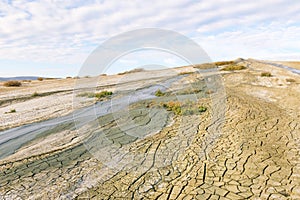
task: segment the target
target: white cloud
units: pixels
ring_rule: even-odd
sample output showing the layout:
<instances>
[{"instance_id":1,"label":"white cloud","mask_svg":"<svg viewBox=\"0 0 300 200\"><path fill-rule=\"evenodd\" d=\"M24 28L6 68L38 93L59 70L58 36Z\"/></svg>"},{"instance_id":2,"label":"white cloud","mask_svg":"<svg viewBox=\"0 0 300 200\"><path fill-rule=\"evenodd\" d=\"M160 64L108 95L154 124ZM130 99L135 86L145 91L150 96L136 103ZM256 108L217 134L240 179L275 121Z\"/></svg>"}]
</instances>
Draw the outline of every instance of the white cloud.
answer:
<instances>
[{"instance_id":1,"label":"white cloud","mask_svg":"<svg viewBox=\"0 0 300 200\"><path fill-rule=\"evenodd\" d=\"M237 56L246 58L250 57L254 58L278 60L290 60L288 59L296 60L300 60L300 42L299 37L300 27L294 26L283 28L285 26L282 24L272 24L268 26L257 27L256 29L249 29L237 31L231 31L217 34L212 37L195 38L196 41L206 50L213 60L228 59L233 59L237 57Z\"/></svg>"},{"instance_id":2,"label":"white cloud","mask_svg":"<svg viewBox=\"0 0 300 200\"><path fill-rule=\"evenodd\" d=\"M12 1L12 4L0 0L0 59L24 60L57 63L66 63L81 64L91 51L102 42L110 37L125 31L129 31L138 28L153 27L170 29L184 34L188 36L202 38L198 40L214 59L245 56L250 57L256 56L270 58L276 56L289 59L290 53L297 57L297 52L293 51L299 47L299 38L296 33L299 33L300 7L298 1L272 0L262 0L258 3L251 1L230 0L226 1L218 0L194 2L189 0L144 1L72 1L52 0L30 1Z\"/></svg>"}]
</instances>

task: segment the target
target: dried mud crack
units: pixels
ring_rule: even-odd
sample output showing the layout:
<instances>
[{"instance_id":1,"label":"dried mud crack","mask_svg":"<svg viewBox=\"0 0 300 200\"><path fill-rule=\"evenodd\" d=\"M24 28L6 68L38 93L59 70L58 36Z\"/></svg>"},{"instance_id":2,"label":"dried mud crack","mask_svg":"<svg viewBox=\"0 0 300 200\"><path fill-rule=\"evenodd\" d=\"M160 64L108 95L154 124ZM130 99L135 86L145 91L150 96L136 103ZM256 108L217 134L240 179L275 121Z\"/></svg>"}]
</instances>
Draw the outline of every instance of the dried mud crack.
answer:
<instances>
[{"instance_id":1,"label":"dried mud crack","mask_svg":"<svg viewBox=\"0 0 300 200\"><path fill-rule=\"evenodd\" d=\"M208 106L208 111L201 114L183 115L175 115L170 112L165 116L166 123L159 124L159 119L162 119L161 113L166 112L164 108L158 107L150 118L143 106L154 103L150 101L145 101L132 108L129 116L117 115L107 115L99 118L100 127L92 127L88 138L81 140L78 135L68 139L73 142L56 151L46 151L29 158L25 156L21 159L2 160L0 167L0 199L175 199L300 199L300 117L290 112L275 102L256 97L245 91L243 87L233 87L234 81L226 86L226 113L224 126L212 128L211 109L209 99L202 92L201 101ZM129 135L125 125L129 119L138 121L139 125L161 131L148 135ZM107 146L113 146L109 155L115 155L117 159L109 162L109 158L97 159L97 150L102 149L102 154ZM222 129L221 133L215 138L210 138L216 129ZM228 79L233 76L243 76L244 71L233 75L224 75ZM107 142L99 143L104 136L108 138ZM76 130L63 130L69 134ZM253 78L250 72L245 72L250 74L248 78Z\"/></svg>"}]
</instances>

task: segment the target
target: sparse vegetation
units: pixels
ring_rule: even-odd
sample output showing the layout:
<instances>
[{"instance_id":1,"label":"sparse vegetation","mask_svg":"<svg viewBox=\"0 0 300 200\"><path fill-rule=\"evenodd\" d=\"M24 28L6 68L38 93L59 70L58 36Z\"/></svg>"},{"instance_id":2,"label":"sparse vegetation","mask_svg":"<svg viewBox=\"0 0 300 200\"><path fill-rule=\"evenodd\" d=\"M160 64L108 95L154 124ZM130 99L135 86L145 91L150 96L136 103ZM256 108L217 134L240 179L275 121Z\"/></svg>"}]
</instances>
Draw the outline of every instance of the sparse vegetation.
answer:
<instances>
[{"instance_id":1,"label":"sparse vegetation","mask_svg":"<svg viewBox=\"0 0 300 200\"><path fill-rule=\"evenodd\" d=\"M38 77L37 80L42 81L45 79L41 77Z\"/></svg>"},{"instance_id":2,"label":"sparse vegetation","mask_svg":"<svg viewBox=\"0 0 300 200\"><path fill-rule=\"evenodd\" d=\"M202 91L202 89L185 89L187 90L180 91L175 94L181 95L194 94L196 94Z\"/></svg>"},{"instance_id":3,"label":"sparse vegetation","mask_svg":"<svg viewBox=\"0 0 300 200\"><path fill-rule=\"evenodd\" d=\"M79 94L78 93L77 97L83 97L94 98L95 97L95 93L87 92Z\"/></svg>"},{"instance_id":4,"label":"sparse vegetation","mask_svg":"<svg viewBox=\"0 0 300 200\"><path fill-rule=\"evenodd\" d=\"M236 62L232 61L221 61L217 62L215 62L213 63L217 66L220 66L233 64Z\"/></svg>"},{"instance_id":5,"label":"sparse vegetation","mask_svg":"<svg viewBox=\"0 0 300 200\"><path fill-rule=\"evenodd\" d=\"M217 66L213 63L205 63L203 64L199 64L193 65L194 68L203 69L217 68L215 67Z\"/></svg>"},{"instance_id":6,"label":"sparse vegetation","mask_svg":"<svg viewBox=\"0 0 300 200\"><path fill-rule=\"evenodd\" d=\"M287 78L286 81L292 83L292 82L296 82L296 80L291 78Z\"/></svg>"},{"instance_id":7,"label":"sparse vegetation","mask_svg":"<svg viewBox=\"0 0 300 200\"><path fill-rule=\"evenodd\" d=\"M8 81L3 84L5 87L19 87L23 84L19 81L15 81L11 80L13 81Z\"/></svg>"},{"instance_id":8,"label":"sparse vegetation","mask_svg":"<svg viewBox=\"0 0 300 200\"><path fill-rule=\"evenodd\" d=\"M195 73L191 71L189 72L181 72L177 75L186 75Z\"/></svg>"},{"instance_id":9,"label":"sparse vegetation","mask_svg":"<svg viewBox=\"0 0 300 200\"><path fill-rule=\"evenodd\" d=\"M5 114L12 113L16 113L16 109L12 109L8 112L5 112Z\"/></svg>"},{"instance_id":10,"label":"sparse vegetation","mask_svg":"<svg viewBox=\"0 0 300 200\"><path fill-rule=\"evenodd\" d=\"M141 72L145 71L145 69L141 68L137 68L132 70L131 70L119 73L117 74L119 75L123 75L132 73Z\"/></svg>"},{"instance_id":11,"label":"sparse vegetation","mask_svg":"<svg viewBox=\"0 0 300 200\"><path fill-rule=\"evenodd\" d=\"M68 76L67 75L66 79L72 79L72 77Z\"/></svg>"},{"instance_id":12,"label":"sparse vegetation","mask_svg":"<svg viewBox=\"0 0 300 200\"><path fill-rule=\"evenodd\" d=\"M211 94L215 92L212 90L208 90L204 93L209 94Z\"/></svg>"},{"instance_id":13,"label":"sparse vegetation","mask_svg":"<svg viewBox=\"0 0 300 200\"><path fill-rule=\"evenodd\" d=\"M103 91L99 93L95 93L95 97L99 99L102 98L109 96L111 96L113 93L110 91Z\"/></svg>"},{"instance_id":14,"label":"sparse vegetation","mask_svg":"<svg viewBox=\"0 0 300 200\"><path fill-rule=\"evenodd\" d=\"M263 77L271 77L273 75L269 72L262 72L261 75Z\"/></svg>"},{"instance_id":15,"label":"sparse vegetation","mask_svg":"<svg viewBox=\"0 0 300 200\"><path fill-rule=\"evenodd\" d=\"M199 112L201 112L201 113L206 111L207 109L207 107L203 106L199 106Z\"/></svg>"},{"instance_id":16,"label":"sparse vegetation","mask_svg":"<svg viewBox=\"0 0 300 200\"><path fill-rule=\"evenodd\" d=\"M174 114L179 115L183 114L182 113L181 106L180 102L179 102L169 101L171 102L163 103L162 104L163 108L166 108L166 110L174 112Z\"/></svg>"},{"instance_id":17,"label":"sparse vegetation","mask_svg":"<svg viewBox=\"0 0 300 200\"><path fill-rule=\"evenodd\" d=\"M233 65L236 63L233 61L218 61L220 62L205 63L201 64L193 65L194 68L204 69L215 68L219 66L228 65Z\"/></svg>"},{"instance_id":18,"label":"sparse vegetation","mask_svg":"<svg viewBox=\"0 0 300 200\"><path fill-rule=\"evenodd\" d=\"M237 65L232 64L228 65L221 69L223 71L230 71L241 70L246 69L246 67L242 65Z\"/></svg>"},{"instance_id":19,"label":"sparse vegetation","mask_svg":"<svg viewBox=\"0 0 300 200\"><path fill-rule=\"evenodd\" d=\"M114 93L110 91L102 91L98 93L93 93L87 92L89 93L83 93L76 96L82 97L93 98L97 98L98 100L102 100L107 97L112 95Z\"/></svg>"},{"instance_id":20,"label":"sparse vegetation","mask_svg":"<svg viewBox=\"0 0 300 200\"><path fill-rule=\"evenodd\" d=\"M165 93L164 93L159 89L155 92L155 96L160 97L165 95Z\"/></svg>"},{"instance_id":21,"label":"sparse vegetation","mask_svg":"<svg viewBox=\"0 0 300 200\"><path fill-rule=\"evenodd\" d=\"M168 111L172 111L175 115L189 115L200 114L206 111L207 111L207 107L203 106L201 106L197 107L197 103L194 103L190 101L185 101L187 102L182 103L178 101L169 101L171 102L161 103L162 104L160 105Z\"/></svg>"},{"instance_id":22,"label":"sparse vegetation","mask_svg":"<svg viewBox=\"0 0 300 200\"><path fill-rule=\"evenodd\" d=\"M41 96L40 95L40 94L36 92L35 92L30 96L35 97Z\"/></svg>"}]
</instances>

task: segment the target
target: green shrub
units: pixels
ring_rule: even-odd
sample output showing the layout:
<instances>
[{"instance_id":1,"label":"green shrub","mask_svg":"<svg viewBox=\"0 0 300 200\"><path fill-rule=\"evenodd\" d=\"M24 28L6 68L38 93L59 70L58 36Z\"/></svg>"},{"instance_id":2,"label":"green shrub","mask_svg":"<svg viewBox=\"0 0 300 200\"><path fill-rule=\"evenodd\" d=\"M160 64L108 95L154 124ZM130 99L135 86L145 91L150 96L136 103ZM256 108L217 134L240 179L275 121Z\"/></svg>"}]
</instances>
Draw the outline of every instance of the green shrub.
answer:
<instances>
[{"instance_id":1,"label":"green shrub","mask_svg":"<svg viewBox=\"0 0 300 200\"><path fill-rule=\"evenodd\" d=\"M177 102L171 101L170 102L164 103L162 103L162 105L165 109L166 108L167 111L171 111L175 113L173 114L180 115L181 115L182 112L180 102L176 101Z\"/></svg>"},{"instance_id":2,"label":"green shrub","mask_svg":"<svg viewBox=\"0 0 300 200\"><path fill-rule=\"evenodd\" d=\"M35 92L30 96L35 97L40 96L40 94L36 92Z\"/></svg>"},{"instance_id":3,"label":"green shrub","mask_svg":"<svg viewBox=\"0 0 300 200\"><path fill-rule=\"evenodd\" d=\"M19 81L8 81L3 84L3 85L7 87L19 87L23 84Z\"/></svg>"},{"instance_id":4,"label":"green shrub","mask_svg":"<svg viewBox=\"0 0 300 200\"><path fill-rule=\"evenodd\" d=\"M181 103L177 101L169 101L171 102L161 103L161 106L167 110L167 111L171 111L176 115L189 115L200 114L208 110L207 109L205 106L200 106L198 107L196 103L189 101L187 101L183 103Z\"/></svg>"},{"instance_id":5,"label":"green shrub","mask_svg":"<svg viewBox=\"0 0 300 200\"><path fill-rule=\"evenodd\" d=\"M207 111L207 108L204 106L199 106L199 112L201 113Z\"/></svg>"},{"instance_id":6,"label":"green shrub","mask_svg":"<svg viewBox=\"0 0 300 200\"><path fill-rule=\"evenodd\" d=\"M160 97L160 96L164 96L166 94L164 93L159 89L155 92L155 96Z\"/></svg>"},{"instance_id":7,"label":"green shrub","mask_svg":"<svg viewBox=\"0 0 300 200\"><path fill-rule=\"evenodd\" d=\"M95 97L99 99L102 98L109 96L111 96L113 93L110 91L103 91L99 93L95 93Z\"/></svg>"},{"instance_id":8,"label":"green shrub","mask_svg":"<svg viewBox=\"0 0 300 200\"><path fill-rule=\"evenodd\" d=\"M271 77L273 75L269 72L262 72L261 75L263 77Z\"/></svg>"}]
</instances>

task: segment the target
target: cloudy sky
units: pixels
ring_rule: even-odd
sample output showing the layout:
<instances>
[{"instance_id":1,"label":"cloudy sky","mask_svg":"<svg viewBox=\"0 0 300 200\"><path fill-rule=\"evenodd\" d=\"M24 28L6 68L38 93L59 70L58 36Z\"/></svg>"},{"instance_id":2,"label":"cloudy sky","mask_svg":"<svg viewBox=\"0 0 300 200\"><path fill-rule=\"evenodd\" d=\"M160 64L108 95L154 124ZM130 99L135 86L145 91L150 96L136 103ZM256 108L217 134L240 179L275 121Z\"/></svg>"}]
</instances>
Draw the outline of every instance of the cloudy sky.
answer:
<instances>
[{"instance_id":1,"label":"cloudy sky","mask_svg":"<svg viewBox=\"0 0 300 200\"><path fill-rule=\"evenodd\" d=\"M300 60L300 2L293 0L261 0L257 3L253 1L224 0L196 1L185 0L143 1L119 1L75 0L71 1L57 0L42 0L38 1L30 0L0 0L0 76L34 75L43 76L75 76L89 54L103 42L113 36L129 31L142 28L161 28L175 31L195 40L207 53L213 61L234 59L239 57L275 60ZM136 56L127 56L118 61L119 67L117 71L122 71L129 67L138 67L143 64L135 60ZM163 54L160 64L174 66L182 64L176 58Z\"/></svg>"}]
</instances>

